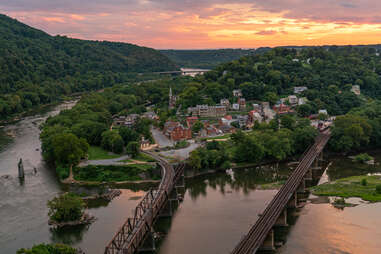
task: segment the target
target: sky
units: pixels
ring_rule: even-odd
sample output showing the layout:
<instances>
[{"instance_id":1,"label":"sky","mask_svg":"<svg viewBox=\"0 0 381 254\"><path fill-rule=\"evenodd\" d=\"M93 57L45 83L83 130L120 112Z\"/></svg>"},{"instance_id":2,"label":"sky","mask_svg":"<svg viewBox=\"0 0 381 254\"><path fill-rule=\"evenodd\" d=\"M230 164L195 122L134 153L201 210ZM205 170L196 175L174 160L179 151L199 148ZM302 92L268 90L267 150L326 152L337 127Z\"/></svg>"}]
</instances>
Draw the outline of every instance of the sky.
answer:
<instances>
[{"instance_id":1,"label":"sky","mask_svg":"<svg viewBox=\"0 0 381 254\"><path fill-rule=\"evenodd\" d=\"M159 49L195 49L218 48L255 48L263 46L306 45L322 45L377 44L381 43L381 0L375 0L194 0L0 0L0 12L29 25L45 31L52 35L64 35L75 38L95 40L122 41Z\"/></svg>"}]
</instances>

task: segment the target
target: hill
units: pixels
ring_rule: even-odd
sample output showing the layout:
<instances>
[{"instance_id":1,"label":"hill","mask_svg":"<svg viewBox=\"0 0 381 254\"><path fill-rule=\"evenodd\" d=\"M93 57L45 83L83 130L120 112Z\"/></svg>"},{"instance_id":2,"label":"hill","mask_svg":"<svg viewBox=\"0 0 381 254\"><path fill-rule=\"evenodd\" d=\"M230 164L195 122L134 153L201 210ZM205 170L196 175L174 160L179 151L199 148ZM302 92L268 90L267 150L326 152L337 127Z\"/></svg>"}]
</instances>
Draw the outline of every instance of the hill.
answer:
<instances>
[{"instance_id":1,"label":"hill","mask_svg":"<svg viewBox=\"0 0 381 254\"><path fill-rule=\"evenodd\" d=\"M168 57L177 64L182 67L189 68L206 68L208 69L213 68L222 63L229 62L240 58L244 56L251 55L255 53L255 49L217 49L215 50L161 50L159 51Z\"/></svg>"},{"instance_id":2,"label":"hill","mask_svg":"<svg viewBox=\"0 0 381 254\"><path fill-rule=\"evenodd\" d=\"M352 46L339 47L333 46L329 47L309 47L298 49L281 47L269 50L264 50L262 54L257 54L243 57L237 60L222 64L202 77L198 77L180 93L178 103L185 107L201 104L218 104L222 98L229 98L235 100L232 95L232 89L241 89L244 97L249 101L269 101L274 105L278 100L294 93L293 88L304 86L309 89L298 95L300 97L306 97L309 102L299 107L298 112L303 116L317 113L319 109L327 109L331 115L339 115L344 114L354 107L361 106L366 98L381 99L381 58L375 46L366 47ZM355 95L351 90L353 85L358 85L362 91L360 96Z\"/></svg>"},{"instance_id":3,"label":"hill","mask_svg":"<svg viewBox=\"0 0 381 254\"><path fill-rule=\"evenodd\" d=\"M99 89L129 80L138 73L174 70L178 68L173 62L156 50L125 43L98 41L89 41L69 38L61 36L51 36L44 32L28 26L4 15L0 15L0 118L4 118L14 113L21 112L35 105L49 103L56 100L61 96L76 92Z\"/></svg>"}]
</instances>

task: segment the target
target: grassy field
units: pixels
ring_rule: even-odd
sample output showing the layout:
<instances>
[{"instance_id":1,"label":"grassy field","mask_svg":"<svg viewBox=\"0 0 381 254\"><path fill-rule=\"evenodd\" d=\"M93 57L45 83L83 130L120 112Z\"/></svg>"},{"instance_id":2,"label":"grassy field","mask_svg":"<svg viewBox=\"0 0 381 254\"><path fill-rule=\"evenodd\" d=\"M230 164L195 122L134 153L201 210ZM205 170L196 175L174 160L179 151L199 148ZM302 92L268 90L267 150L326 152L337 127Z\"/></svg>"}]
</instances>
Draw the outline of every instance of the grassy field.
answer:
<instances>
[{"instance_id":1,"label":"grassy field","mask_svg":"<svg viewBox=\"0 0 381 254\"><path fill-rule=\"evenodd\" d=\"M88 159L91 160L95 160L112 159L117 158L121 156L122 155L114 154L103 149L100 147L92 146L89 148L88 155L89 155Z\"/></svg>"},{"instance_id":2,"label":"grassy field","mask_svg":"<svg viewBox=\"0 0 381 254\"><path fill-rule=\"evenodd\" d=\"M325 196L335 196L347 198L352 197L358 197L364 200L372 202L381 202L381 193L376 192L376 186L381 184L381 176L354 176L352 177L344 178L331 182L327 183L311 188L312 193L316 195ZM363 183L366 182L366 184Z\"/></svg>"}]
</instances>

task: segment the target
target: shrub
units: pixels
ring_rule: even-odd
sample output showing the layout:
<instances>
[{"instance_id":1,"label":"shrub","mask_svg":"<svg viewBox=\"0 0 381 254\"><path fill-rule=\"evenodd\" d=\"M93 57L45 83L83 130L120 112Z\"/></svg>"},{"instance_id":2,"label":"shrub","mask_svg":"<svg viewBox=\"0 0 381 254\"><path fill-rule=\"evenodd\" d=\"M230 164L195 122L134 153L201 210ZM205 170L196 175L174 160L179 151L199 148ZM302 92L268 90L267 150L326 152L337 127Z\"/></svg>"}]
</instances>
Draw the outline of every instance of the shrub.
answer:
<instances>
[{"instance_id":1,"label":"shrub","mask_svg":"<svg viewBox=\"0 0 381 254\"><path fill-rule=\"evenodd\" d=\"M381 184L378 184L376 187L376 192L377 194L381 194Z\"/></svg>"},{"instance_id":2,"label":"shrub","mask_svg":"<svg viewBox=\"0 0 381 254\"><path fill-rule=\"evenodd\" d=\"M59 178L60 179L62 180L67 178L68 176L69 178L70 173L70 169L66 167L59 166L56 168L56 172Z\"/></svg>"},{"instance_id":3,"label":"shrub","mask_svg":"<svg viewBox=\"0 0 381 254\"><path fill-rule=\"evenodd\" d=\"M361 181L361 185L363 186L367 186L367 179L363 178Z\"/></svg>"},{"instance_id":4,"label":"shrub","mask_svg":"<svg viewBox=\"0 0 381 254\"><path fill-rule=\"evenodd\" d=\"M362 153L364 154L359 154L354 157L354 160L361 163L364 163L368 161L373 160L373 157L372 157L366 153Z\"/></svg>"},{"instance_id":5,"label":"shrub","mask_svg":"<svg viewBox=\"0 0 381 254\"><path fill-rule=\"evenodd\" d=\"M27 249L23 248L18 250L16 254L76 254L77 250L67 245L61 244L41 244L33 246L31 249Z\"/></svg>"}]
</instances>

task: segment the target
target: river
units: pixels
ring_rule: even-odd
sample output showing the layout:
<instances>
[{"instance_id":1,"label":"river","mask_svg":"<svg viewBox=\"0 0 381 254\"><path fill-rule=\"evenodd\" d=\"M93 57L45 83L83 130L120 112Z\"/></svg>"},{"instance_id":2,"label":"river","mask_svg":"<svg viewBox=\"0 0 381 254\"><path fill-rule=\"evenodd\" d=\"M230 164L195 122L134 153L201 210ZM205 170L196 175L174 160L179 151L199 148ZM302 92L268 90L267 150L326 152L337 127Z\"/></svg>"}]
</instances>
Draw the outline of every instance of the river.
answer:
<instances>
[{"instance_id":1,"label":"river","mask_svg":"<svg viewBox=\"0 0 381 254\"><path fill-rule=\"evenodd\" d=\"M30 247L41 242L65 242L81 247L89 253L103 253L101 251L124 220L129 216L139 200L145 192L139 191L124 190L121 196L107 206L99 203L88 211L99 219L89 227L76 228L68 231L51 231L47 223L48 217L47 201L59 193L63 192L67 189L59 183L54 172L43 160L40 153L39 126L50 116L56 115L63 109L71 108L76 102L70 102L54 107L49 107L37 114L27 117L16 123L5 126L0 133L0 210L0 253L9 254L22 247ZM20 158L24 160L25 174L25 182L21 184L17 176L17 163ZM33 173L35 167L38 174ZM4 134L12 135L11 138Z\"/></svg>"},{"instance_id":2,"label":"river","mask_svg":"<svg viewBox=\"0 0 381 254\"><path fill-rule=\"evenodd\" d=\"M72 107L75 103L67 103L26 118L14 124L8 125L0 131L0 239L1 253L14 253L19 248L43 242L64 242L83 249L87 253L93 254L102 253L106 244L125 220L132 212L138 202L145 193L144 189L123 189L121 195L109 203L94 203L88 211L97 217L97 221L88 227L77 227L70 230L52 231L47 224L48 220L46 202L59 193L64 192L67 188L58 182L54 172L42 159L40 152L39 125L49 116L57 114L60 110ZM248 230L275 194L276 190L259 189L260 184L286 179L290 172L288 165L281 164L243 170L237 170L232 174L221 173L202 176L192 179L187 179L184 198L171 220L164 221L163 227L167 234L163 239L158 252L162 254L189 254L193 253L204 254L218 254L229 253ZM298 211L286 237L286 244L277 252L287 254L310 253L381 253L381 221L379 217L381 210L381 204L370 204L354 199L360 205L340 210L335 208L326 202L309 203L302 209ZM334 160L326 175L330 180L355 174L381 171L380 167L356 166L347 159L340 158ZM24 184L20 184L17 175L17 161L23 157L26 175ZM376 152L376 160L381 161L381 152ZM12 134L13 138L5 138L4 133ZM37 168L37 174L33 173L33 168Z\"/></svg>"}]
</instances>

